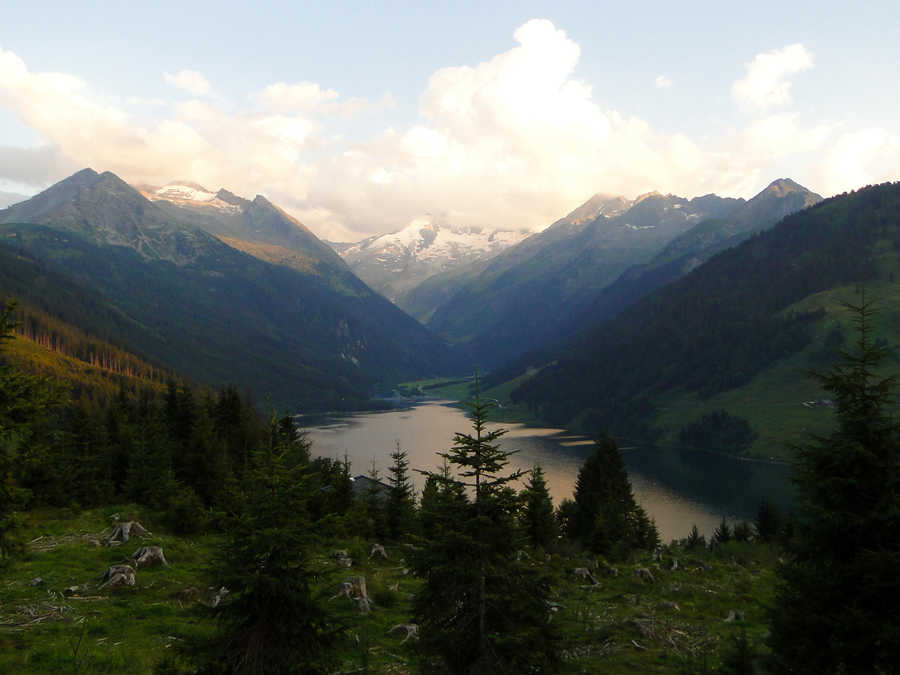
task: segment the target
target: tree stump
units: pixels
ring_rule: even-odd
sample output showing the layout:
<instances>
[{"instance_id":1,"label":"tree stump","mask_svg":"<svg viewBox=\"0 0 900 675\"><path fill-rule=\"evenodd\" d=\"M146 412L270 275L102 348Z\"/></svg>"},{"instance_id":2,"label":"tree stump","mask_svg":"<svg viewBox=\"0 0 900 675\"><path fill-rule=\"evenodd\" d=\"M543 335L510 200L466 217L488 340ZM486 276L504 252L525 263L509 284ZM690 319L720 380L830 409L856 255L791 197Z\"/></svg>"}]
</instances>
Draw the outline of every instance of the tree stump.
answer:
<instances>
[{"instance_id":1,"label":"tree stump","mask_svg":"<svg viewBox=\"0 0 900 675\"><path fill-rule=\"evenodd\" d=\"M104 538L104 542L108 545L117 545L128 542L132 535L139 536L149 536L150 532L143 527L138 521L123 521L116 523L111 533Z\"/></svg>"},{"instance_id":2,"label":"tree stump","mask_svg":"<svg viewBox=\"0 0 900 675\"><path fill-rule=\"evenodd\" d=\"M634 575L643 582L652 583L656 581L650 570L644 567L634 568Z\"/></svg>"},{"instance_id":3,"label":"tree stump","mask_svg":"<svg viewBox=\"0 0 900 675\"><path fill-rule=\"evenodd\" d=\"M589 581L593 585L598 585L599 583L590 571L586 568L581 567L573 569L572 574L584 581Z\"/></svg>"},{"instance_id":4,"label":"tree stump","mask_svg":"<svg viewBox=\"0 0 900 675\"><path fill-rule=\"evenodd\" d=\"M162 548L158 546L141 546L131 557L136 566L145 565L152 565L161 564L168 567L168 563L165 558L164 553Z\"/></svg>"},{"instance_id":5,"label":"tree stump","mask_svg":"<svg viewBox=\"0 0 900 675\"><path fill-rule=\"evenodd\" d=\"M207 602L211 608L215 608L219 606L224 598L229 594L229 590L223 586L217 589L211 586L207 590Z\"/></svg>"},{"instance_id":6,"label":"tree stump","mask_svg":"<svg viewBox=\"0 0 900 675\"><path fill-rule=\"evenodd\" d=\"M402 645L412 638L414 640L418 638L419 630L419 626L416 624L397 624L388 631L388 635L393 636L403 635L403 639L401 642Z\"/></svg>"},{"instance_id":7,"label":"tree stump","mask_svg":"<svg viewBox=\"0 0 900 675\"><path fill-rule=\"evenodd\" d=\"M129 565L121 564L108 567L102 578L98 589L113 589L125 586L134 586L136 579L136 573L134 568Z\"/></svg>"}]
</instances>

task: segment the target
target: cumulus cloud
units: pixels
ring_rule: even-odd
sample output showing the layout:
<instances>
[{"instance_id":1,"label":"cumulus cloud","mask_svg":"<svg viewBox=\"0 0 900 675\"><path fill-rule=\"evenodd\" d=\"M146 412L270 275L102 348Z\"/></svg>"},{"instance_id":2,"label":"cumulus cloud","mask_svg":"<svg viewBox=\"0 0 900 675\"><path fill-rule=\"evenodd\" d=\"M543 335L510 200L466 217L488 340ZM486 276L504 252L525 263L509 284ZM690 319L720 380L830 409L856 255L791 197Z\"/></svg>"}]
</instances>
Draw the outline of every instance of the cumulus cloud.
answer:
<instances>
[{"instance_id":1,"label":"cumulus cloud","mask_svg":"<svg viewBox=\"0 0 900 675\"><path fill-rule=\"evenodd\" d=\"M792 75L811 69L813 65L813 56L800 42L773 51L757 54L753 60L745 65L746 72L744 77L732 85L732 97L745 108L762 110L787 104L791 99L791 83L787 78Z\"/></svg>"},{"instance_id":2,"label":"cumulus cloud","mask_svg":"<svg viewBox=\"0 0 900 675\"><path fill-rule=\"evenodd\" d=\"M896 160L900 155L900 135L891 133L883 128L873 127L841 134L830 147L819 170L820 180L826 191L832 193L892 180L900 180L900 166Z\"/></svg>"},{"instance_id":3,"label":"cumulus cloud","mask_svg":"<svg viewBox=\"0 0 900 675\"><path fill-rule=\"evenodd\" d=\"M672 87L673 83L671 79L661 74L655 78L655 87L660 89Z\"/></svg>"},{"instance_id":4,"label":"cumulus cloud","mask_svg":"<svg viewBox=\"0 0 900 675\"><path fill-rule=\"evenodd\" d=\"M173 75L168 72L164 73L164 78L167 83L194 95L204 95L212 92L212 87L210 83L200 72L193 70L181 70L177 74Z\"/></svg>"},{"instance_id":5,"label":"cumulus cloud","mask_svg":"<svg viewBox=\"0 0 900 675\"><path fill-rule=\"evenodd\" d=\"M834 123L807 123L794 113L765 110L790 100L789 75L810 67L813 59L800 44L756 56L733 91L736 99L761 112L723 137L701 142L683 133L657 130L638 115L618 110L578 75L581 47L548 20L532 20L517 28L511 48L481 63L443 68L432 73L421 95L418 118L402 128L388 128L351 143L341 134L352 118L395 104L388 93L378 101L349 97L317 82L275 82L249 93L244 100L227 105L212 95L205 78L170 76L193 88L194 98L177 102L133 100L120 109L105 102L118 99L69 74L31 72L17 55L0 49L0 105L8 108L46 141L46 147L17 157L0 147L0 179L45 184L83 166L113 171L132 183L162 184L176 177L193 179L211 189L223 187L250 197L262 192L329 240L349 240L398 228L427 212L442 221L491 227L543 227L599 191L631 196L654 189L689 196L709 192L747 196L781 171L785 159L816 153L827 156L817 171L823 183L808 186L819 191L848 189L888 174L898 153L898 137L880 129L854 134ZM669 82L662 74L656 84Z\"/></svg>"}]
</instances>

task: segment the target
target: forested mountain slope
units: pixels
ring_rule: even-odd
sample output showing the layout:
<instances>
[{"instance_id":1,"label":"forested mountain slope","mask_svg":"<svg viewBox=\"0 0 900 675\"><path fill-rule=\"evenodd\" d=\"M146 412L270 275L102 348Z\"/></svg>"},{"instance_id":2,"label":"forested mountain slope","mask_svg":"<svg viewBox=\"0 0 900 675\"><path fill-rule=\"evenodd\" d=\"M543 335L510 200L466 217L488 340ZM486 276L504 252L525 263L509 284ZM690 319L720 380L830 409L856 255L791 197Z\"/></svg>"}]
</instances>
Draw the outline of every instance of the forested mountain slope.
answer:
<instances>
[{"instance_id":1,"label":"forested mountain slope","mask_svg":"<svg viewBox=\"0 0 900 675\"><path fill-rule=\"evenodd\" d=\"M346 275L309 273L265 262L232 248L205 231L180 222L112 174L84 170L20 205L0 212L3 245L56 277L71 278L97 294L102 312L121 317L128 337L101 323L137 351L203 383L217 385L231 382L262 395L269 392L277 404L297 409L355 408L373 393L405 377L444 372L454 367L449 351L442 342L347 271ZM55 293L57 288L19 283L19 292L36 305L43 293ZM335 289L335 278L342 280L340 291ZM338 273L344 264L335 256Z\"/></svg>"},{"instance_id":2,"label":"forested mountain slope","mask_svg":"<svg viewBox=\"0 0 900 675\"><path fill-rule=\"evenodd\" d=\"M830 341L831 351L843 343L845 333L835 315L841 312L831 291L852 294L856 283L868 284L882 300L887 330L897 333L898 296L894 286L900 248L900 184L883 184L836 197L784 219L779 225L715 256L682 279L655 292L613 318L597 322L551 354L541 356L557 359L516 389L512 396L548 422L591 430L606 429L621 435L648 440L673 433L671 426L690 422L691 407L678 404L679 395L700 403L759 383L759 379L803 352L804 362L792 362L791 377L802 379L818 353L830 346L812 340ZM767 399L778 400L778 388L787 386L782 377L768 383ZM671 425L666 430L654 427L657 413ZM685 413L679 419L668 415L670 408Z\"/></svg>"},{"instance_id":3,"label":"forested mountain slope","mask_svg":"<svg viewBox=\"0 0 900 675\"><path fill-rule=\"evenodd\" d=\"M435 311L427 325L452 341L469 343L481 366L491 368L513 359L554 335L562 323L579 311L604 287L633 265L646 262L676 236L688 230L696 223L731 212L742 202L711 195L690 200L650 192L631 203L612 200L591 219L585 220L588 203L543 231L508 249L490 261L489 265Z\"/></svg>"}]
</instances>

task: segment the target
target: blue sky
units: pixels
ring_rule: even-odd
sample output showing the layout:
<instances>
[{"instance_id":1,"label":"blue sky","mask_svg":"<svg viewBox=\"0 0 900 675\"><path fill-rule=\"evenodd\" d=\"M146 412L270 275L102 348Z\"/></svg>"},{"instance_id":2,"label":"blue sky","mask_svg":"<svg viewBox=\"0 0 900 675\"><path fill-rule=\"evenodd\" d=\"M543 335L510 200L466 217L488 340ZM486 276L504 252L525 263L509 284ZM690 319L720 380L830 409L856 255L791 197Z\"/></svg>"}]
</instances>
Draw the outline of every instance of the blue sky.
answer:
<instances>
[{"instance_id":1,"label":"blue sky","mask_svg":"<svg viewBox=\"0 0 900 675\"><path fill-rule=\"evenodd\" d=\"M265 193L324 236L344 240L399 228L425 213L441 221L501 227L544 226L599 191L634 195L653 189L690 196L711 192L748 197L775 178L789 176L825 195L900 176L900 53L897 2L870 2L861 11L847 2L793 3L430 3L145 3L11 3L3 7L0 29L0 190L32 192L84 166L114 171L133 183L159 184L182 177L245 194Z\"/></svg>"}]
</instances>

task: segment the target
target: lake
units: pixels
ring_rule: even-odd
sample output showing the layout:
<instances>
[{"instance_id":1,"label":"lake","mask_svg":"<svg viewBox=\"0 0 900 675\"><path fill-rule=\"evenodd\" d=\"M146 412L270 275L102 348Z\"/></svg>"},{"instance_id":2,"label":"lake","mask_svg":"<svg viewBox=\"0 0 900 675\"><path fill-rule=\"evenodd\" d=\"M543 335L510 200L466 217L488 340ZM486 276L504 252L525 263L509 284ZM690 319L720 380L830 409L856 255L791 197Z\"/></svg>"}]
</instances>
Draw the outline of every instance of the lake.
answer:
<instances>
[{"instance_id":1,"label":"lake","mask_svg":"<svg viewBox=\"0 0 900 675\"><path fill-rule=\"evenodd\" d=\"M790 500L789 469L784 465L743 460L720 454L669 448L625 448L622 452L636 499L656 522L662 541L686 537L694 523L708 537L724 515L729 521L754 518L760 500L765 496L785 510ZM464 412L445 401L427 401L407 409L316 418L301 420L313 444L312 455L341 459L346 454L352 464L352 475L368 474L373 464L384 480L396 442L407 452L415 488L421 490L425 478L413 470L435 470L442 461L435 453L450 448L455 432L470 433L472 424ZM503 450L519 450L510 460L510 467L528 469L538 462L543 468L551 495L557 505L563 498L571 498L579 469L592 444L589 439L558 429L536 428L514 423L490 424L489 429L501 427L509 431L500 441Z\"/></svg>"}]
</instances>

